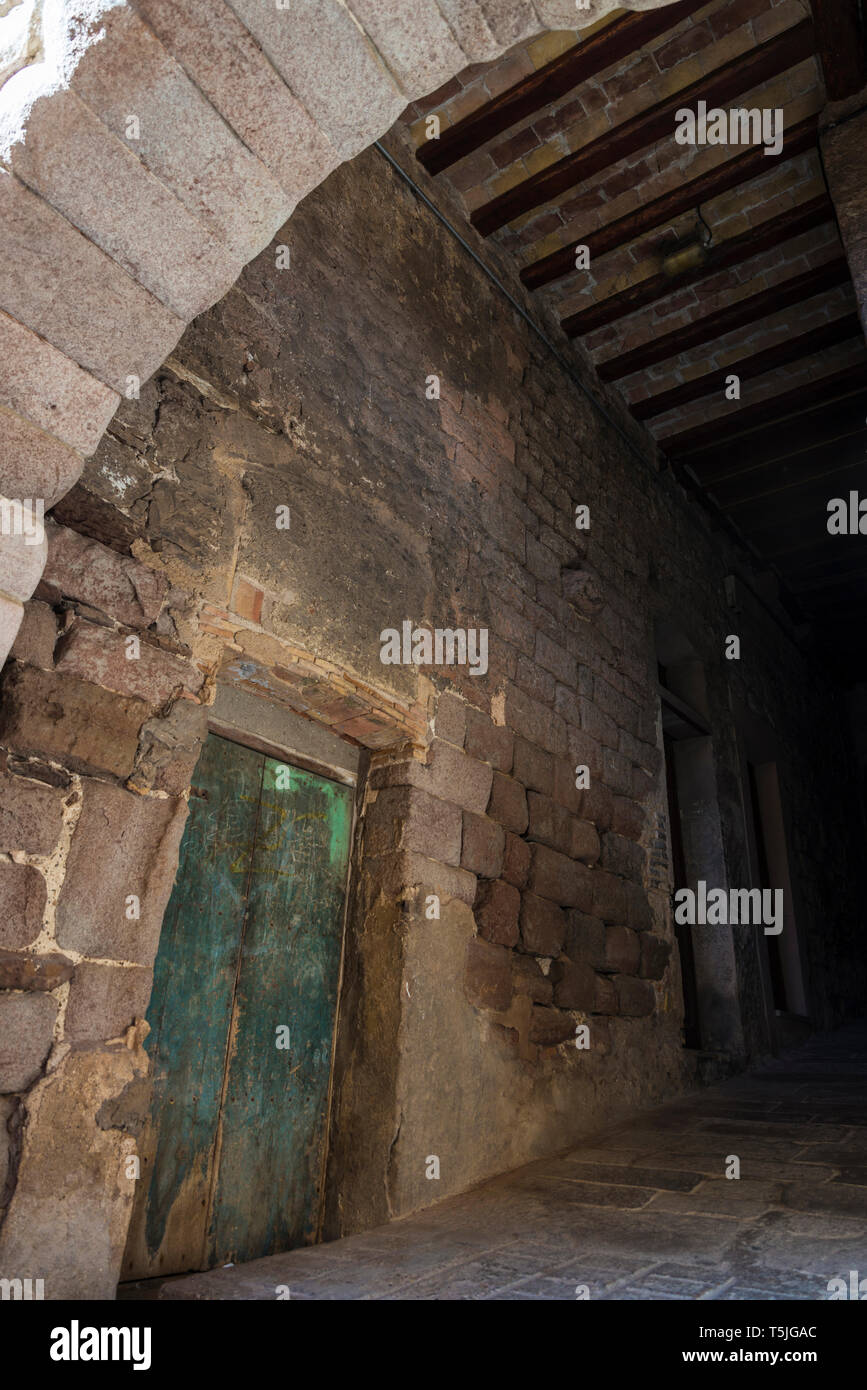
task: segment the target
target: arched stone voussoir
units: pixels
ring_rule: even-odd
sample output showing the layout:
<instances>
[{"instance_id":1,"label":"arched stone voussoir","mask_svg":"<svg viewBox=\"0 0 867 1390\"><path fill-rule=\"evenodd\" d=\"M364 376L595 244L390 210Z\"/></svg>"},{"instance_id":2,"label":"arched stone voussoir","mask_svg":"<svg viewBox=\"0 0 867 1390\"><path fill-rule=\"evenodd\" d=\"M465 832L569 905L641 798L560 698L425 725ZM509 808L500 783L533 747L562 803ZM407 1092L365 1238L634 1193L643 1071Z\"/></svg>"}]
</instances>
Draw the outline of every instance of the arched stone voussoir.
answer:
<instances>
[{"instance_id":1,"label":"arched stone voussoir","mask_svg":"<svg viewBox=\"0 0 867 1390\"><path fill-rule=\"evenodd\" d=\"M47 543L44 525L44 510L41 503L34 505L32 498L25 502L0 496L0 643L6 644L7 651L15 640L23 618L23 604L32 594L42 575L47 557Z\"/></svg>"}]
</instances>

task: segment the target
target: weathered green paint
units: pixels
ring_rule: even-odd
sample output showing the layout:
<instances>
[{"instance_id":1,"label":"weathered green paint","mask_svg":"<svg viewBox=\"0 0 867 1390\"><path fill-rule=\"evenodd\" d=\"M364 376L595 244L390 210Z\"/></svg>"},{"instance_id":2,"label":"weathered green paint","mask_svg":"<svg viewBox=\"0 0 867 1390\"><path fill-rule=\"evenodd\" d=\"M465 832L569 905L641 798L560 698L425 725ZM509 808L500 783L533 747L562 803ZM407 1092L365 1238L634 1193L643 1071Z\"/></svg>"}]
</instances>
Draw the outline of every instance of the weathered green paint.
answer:
<instances>
[{"instance_id":1,"label":"weathered green paint","mask_svg":"<svg viewBox=\"0 0 867 1390\"><path fill-rule=\"evenodd\" d=\"M237 1015L222 1120L222 1143L211 1239L214 1262L243 1260L315 1239L340 952L339 924L345 885L351 813L350 789L296 768L289 769L289 788L279 789L278 764L266 758L257 839L253 857L247 925L244 936L236 998ZM290 1028L290 1049L276 1048L278 1026Z\"/></svg>"},{"instance_id":2,"label":"weathered green paint","mask_svg":"<svg viewBox=\"0 0 867 1390\"><path fill-rule=\"evenodd\" d=\"M352 804L351 789L211 735L197 765L176 883L164 922L148 1019L153 1029L146 1045L153 1059L155 1090L151 1121L141 1146L145 1164L125 1258L125 1277L174 1272L260 1256L312 1240L316 1233ZM290 1029L290 1049L276 1047L279 1025Z\"/></svg>"}]
</instances>

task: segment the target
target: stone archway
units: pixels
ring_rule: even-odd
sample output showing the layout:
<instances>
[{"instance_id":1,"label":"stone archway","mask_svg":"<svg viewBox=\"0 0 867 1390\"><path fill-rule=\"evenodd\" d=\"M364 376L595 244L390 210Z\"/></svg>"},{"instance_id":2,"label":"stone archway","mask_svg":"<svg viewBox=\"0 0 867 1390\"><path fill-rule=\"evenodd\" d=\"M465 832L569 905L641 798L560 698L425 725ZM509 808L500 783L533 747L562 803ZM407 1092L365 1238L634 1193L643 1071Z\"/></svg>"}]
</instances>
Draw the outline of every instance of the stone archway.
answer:
<instances>
[{"instance_id":1,"label":"stone archway","mask_svg":"<svg viewBox=\"0 0 867 1390\"><path fill-rule=\"evenodd\" d=\"M283 0L240 0L205 4L203 0L95 0L73 7L68 0L18 0L0 21L0 220L5 252L0 278L0 441L0 495L7 499L0 543L0 665L5 659L45 563L45 544L27 524L27 510L49 509L74 484L124 395L135 391L165 360L190 320L221 298L305 196L335 168L385 133L410 101L435 90L471 63L489 61L538 31L590 24L617 7L617 0L478 0L326 0L300 7ZM672 0L631 0L629 10L657 9Z\"/></svg>"}]
</instances>

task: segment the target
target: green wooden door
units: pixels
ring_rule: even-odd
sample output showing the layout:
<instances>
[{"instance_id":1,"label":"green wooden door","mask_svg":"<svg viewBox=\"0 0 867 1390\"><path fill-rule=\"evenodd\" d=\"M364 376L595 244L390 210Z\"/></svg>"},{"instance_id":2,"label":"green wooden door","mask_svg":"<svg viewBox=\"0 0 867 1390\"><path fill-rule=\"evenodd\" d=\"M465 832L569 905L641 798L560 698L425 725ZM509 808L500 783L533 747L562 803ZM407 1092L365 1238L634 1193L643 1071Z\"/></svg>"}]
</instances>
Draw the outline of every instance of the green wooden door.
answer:
<instances>
[{"instance_id":1,"label":"green wooden door","mask_svg":"<svg viewBox=\"0 0 867 1390\"><path fill-rule=\"evenodd\" d=\"M197 765L175 887L165 915L148 1015L152 1031L145 1045L153 1062L154 1096L150 1119L140 1144L142 1167L124 1263L124 1278L147 1277L247 1260L312 1241L316 1236L353 796L347 787L211 735Z\"/></svg>"}]
</instances>

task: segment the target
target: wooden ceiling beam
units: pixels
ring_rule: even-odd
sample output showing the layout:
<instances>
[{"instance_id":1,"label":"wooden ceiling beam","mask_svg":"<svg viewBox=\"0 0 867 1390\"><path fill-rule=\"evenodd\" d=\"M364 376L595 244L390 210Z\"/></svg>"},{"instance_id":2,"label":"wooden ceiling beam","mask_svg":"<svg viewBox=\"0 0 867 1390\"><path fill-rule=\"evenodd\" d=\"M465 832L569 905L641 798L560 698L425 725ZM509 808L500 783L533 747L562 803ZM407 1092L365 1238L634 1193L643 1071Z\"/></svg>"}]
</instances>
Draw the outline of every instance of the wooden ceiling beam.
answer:
<instances>
[{"instance_id":1,"label":"wooden ceiling beam","mask_svg":"<svg viewBox=\"0 0 867 1390\"><path fill-rule=\"evenodd\" d=\"M811 572L817 580L823 578L830 574L845 570L848 566L860 564L865 557L850 554L848 558L840 555L839 538L828 534L822 539L808 547L804 555L789 565L788 572L795 577L800 577L805 584L809 584Z\"/></svg>"},{"instance_id":2,"label":"wooden ceiling beam","mask_svg":"<svg viewBox=\"0 0 867 1390\"><path fill-rule=\"evenodd\" d=\"M701 315L694 321L663 334L633 349L596 364L597 375L605 382L616 381L745 326L749 325L851 281L847 259L843 255L726 306L716 312Z\"/></svg>"},{"instance_id":3,"label":"wooden ceiling beam","mask_svg":"<svg viewBox=\"0 0 867 1390\"><path fill-rule=\"evenodd\" d=\"M859 11L858 0L810 0L816 35L816 44L829 101L843 100L855 94L867 83L867 49L863 24Z\"/></svg>"},{"instance_id":4,"label":"wooden ceiling beam","mask_svg":"<svg viewBox=\"0 0 867 1390\"><path fill-rule=\"evenodd\" d=\"M846 548L841 556L839 538L825 534L824 538L810 543L798 553L794 551L782 551L774 563L790 594L800 603L808 605L811 597L829 589L838 583L843 584L860 579L864 565L867 564L867 545L856 542L854 549Z\"/></svg>"},{"instance_id":5,"label":"wooden ceiling beam","mask_svg":"<svg viewBox=\"0 0 867 1390\"><path fill-rule=\"evenodd\" d=\"M416 158L430 174L437 175L514 125L555 102L589 78L621 62L705 5L708 0L681 0L662 9L623 15L496 97L479 109L442 131L438 139L427 141L416 150Z\"/></svg>"},{"instance_id":6,"label":"wooden ceiling beam","mask_svg":"<svg viewBox=\"0 0 867 1390\"><path fill-rule=\"evenodd\" d=\"M820 446L785 462L777 461L765 468L756 468L747 473L740 472L727 478L720 478L707 486L722 509L727 512L750 505L767 497L789 494L820 480L827 480L829 495L838 495L833 479L840 478L840 488L848 491L850 483L842 476L854 467L864 464L863 430L862 437L853 436L832 451Z\"/></svg>"},{"instance_id":7,"label":"wooden ceiling beam","mask_svg":"<svg viewBox=\"0 0 867 1390\"><path fill-rule=\"evenodd\" d=\"M815 407L801 415L782 421L775 421L749 434L739 436L733 465L733 452L728 434L723 442L718 437L708 449L690 457L690 466L705 487L712 488L718 482L743 475L791 460L817 447L827 449L854 435L867 435L867 385L863 390L840 401Z\"/></svg>"},{"instance_id":8,"label":"wooden ceiling beam","mask_svg":"<svg viewBox=\"0 0 867 1390\"><path fill-rule=\"evenodd\" d=\"M867 588L859 582L855 590L842 597L810 595L809 602L811 613L825 623L827 617L833 627L837 629L842 640L851 643L853 633L863 630L865 618L867 618ZM867 670L867 664L863 651L859 650L855 659L857 663L855 669Z\"/></svg>"},{"instance_id":9,"label":"wooden ceiling beam","mask_svg":"<svg viewBox=\"0 0 867 1390\"><path fill-rule=\"evenodd\" d=\"M671 96L664 99L478 208L471 214L471 222L484 237L532 209L562 195L566 190L674 133L676 112L700 100L706 101L708 108L726 104L741 94L756 89L814 54L814 34L812 20L805 19L750 51L729 62Z\"/></svg>"},{"instance_id":10,"label":"wooden ceiling beam","mask_svg":"<svg viewBox=\"0 0 867 1390\"><path fill-rule=\"evenodd\" d=\"M829 575L844 571L848 568L858 568L867 562L867 551L861 544L859 554L847 550L841 557L839 546L835 544L837 538L829 534L818 546L814 557L803 559L798 563L797 572L805 583L814 582L818 583ZM833 548L824 543L835 542Z\"/></svg>"},{"instance_id":11,"label":"wooden ceiling beam","mask_svg":"<svg viewBox=\"0 0 867 1390\"><path fill-rule=\"evenodd\" d=\"M765 220L746 232L709 248L707 260L694 270L673 276L665 272L650 276L620 292L609 296L561 320L561 326L569 337L581 336L639 310L669 294L679 293L726 269L730 269L832 220L834 216L833 203L825 193Z\"/></svg>"},{"instance_id":12,"label":"wooden ceiling beam","mask_svg":"<svg viewBox=\"0 0 867 1390\"><path fill-rule=\"evenodd\" d=\"M675 387L633 404L630 408L635 419L645 420L679 407L713 392L724 389L727 378L735 374L743 381L759 376L804 357L813 356L827 348L856 336L861 336L862 331L858 314L853 312L802 334Z\"/></svg>"},{"instance_id":13,"label":"wooden ceiling beam","mask_svg":"<svg viewBox=\"0 0 867 1390\"><path fill-rule=\"evenodd\" d=\"M841 370L743 408L726 429L726 448L759 428L774 427L779 422L797 419L801 413L819 406L825 406L867 389L867 357L864 362ZM670 459L692 463L694 458L719 442L721 421L714 419L705 424L675 433L659 441L659 446Z\"/></svg>"},{"instance_id":14,"label":"wooden ceiling beam","mask_svg":"<svg viewBox=\"0 0 867 1390\"><path fill-rule=\"evenodd\" d=\"M787 574L799 574L808 569L822 564L832 567L843 563L840 554L840 537L832 536L826 532L818 537L812 537L805 540L801 530L793 530L792 537L796 543L785 548L782 543L778 544L774 564Z\"/></svg>"},{"instance_id":15,"label":"wooden ceiling beam","mask_svg":"<svg viewBox=\"0 0 867 1390\"><path fill-rule=\"evenodd\" d=\"M769 164L762 147L751 147L720 165L673 189L620 218L523 267L521 271L522 282L532 290L575 273L575 254L578 246L587 246L591 262L675 219L684 213L769 172ZM786 133L784 164L799 156L806 150L818 144L818 117L814 115L800 122Z\"/></svg>"},{"instance_id":16,"label":"wooden ceiling beam","mask_svg":"<svg viewBox=\"0 0 867 1390\"><path fill-rule=\"evenodd\" d=\"M846 549L848 543L855 550L859 545L867 554L867 537L828 535L828 501L848 494L850 490L857 487L858 460L849 465L850 484L846 487L846 479L838 476L834 485L821 478L792 491L799 494L783 499L774 492L731 507L736 523L761 553L777 564L782 553L794 554L796 546L824 541L825 537ZM729 516L729 509L723 508L724 516ZM786 536L794 545L786 545Z\"/></svg>"},{"instance_id":17,"label":"wooden ceiling beam","mask_svg":"<svg viewBox=\"0 0 867 1390\"><path fill-rule=\"evenodd\" d=\"M849 585L856 580L867 580L867 556L862 547L862 553L854 563L833 568L825 575L812 579L798 577L799 571L791 571L787 577L787 583L792 592L799 596L808 597L821 591Z\"/></svg>"}]
</instances>

